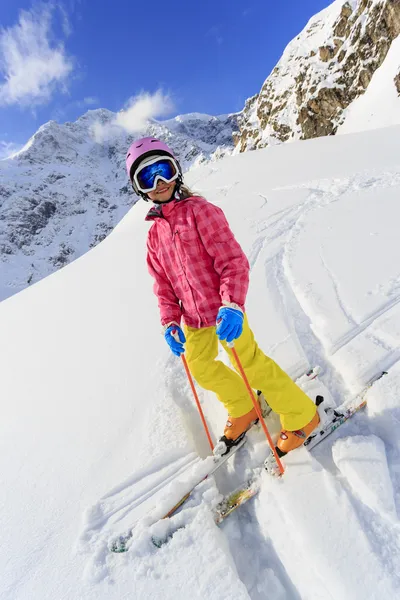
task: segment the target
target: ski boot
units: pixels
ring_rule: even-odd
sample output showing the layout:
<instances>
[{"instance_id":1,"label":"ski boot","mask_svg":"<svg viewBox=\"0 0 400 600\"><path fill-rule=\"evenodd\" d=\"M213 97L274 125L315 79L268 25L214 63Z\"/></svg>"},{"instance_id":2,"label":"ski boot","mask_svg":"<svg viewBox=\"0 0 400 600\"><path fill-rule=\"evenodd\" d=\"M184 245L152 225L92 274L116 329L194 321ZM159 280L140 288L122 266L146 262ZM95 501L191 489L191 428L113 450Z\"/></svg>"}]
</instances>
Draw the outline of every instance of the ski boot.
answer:
<instances>
[{"instance_id":1,"label":"ski boot","mask_svg":"<svg viewBox=\"0 0 400 600\"><path fill-rule=\"evenodd\" d=\"M224 456L235 446L241 442L245 436L247 431L255 424L258 422L258 417L255 408L244 415L239 417L228 416L224 431L224 435L220 438L213 451L214 456Z\"/></svg>"},{"instance_id":2,"label":"ski boot","mask_svg":"<svg viewBox=\"0 0 400 600\"><path fill-rule=\"evenodd\" d=\"M320 418L319 411L317 410L312 420L301 429L292 431L282 429L275 447L278 457L281 458L291 451L303 445L306 440L311 434L320 424ZM265 461L264 464L265 469L272 475L279 475L278 465L277 464L273 453L271 452Z\"/></svg>"}]
</instances>

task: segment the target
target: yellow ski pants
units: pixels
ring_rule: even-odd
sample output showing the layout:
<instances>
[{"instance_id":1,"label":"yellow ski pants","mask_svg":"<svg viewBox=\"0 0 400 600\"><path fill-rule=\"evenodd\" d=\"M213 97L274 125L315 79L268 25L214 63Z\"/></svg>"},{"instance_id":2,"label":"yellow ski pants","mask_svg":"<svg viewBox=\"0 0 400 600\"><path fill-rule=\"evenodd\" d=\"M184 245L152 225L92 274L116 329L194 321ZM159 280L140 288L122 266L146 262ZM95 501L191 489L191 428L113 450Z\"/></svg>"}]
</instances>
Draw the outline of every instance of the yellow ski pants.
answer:
<instances>
[{"instance_id":1,"label":"yellow ski pants","mask_svg":"<svg viewBox=\"0 0 400 600\"><path fill-rule=\"evenodd\" d=\"M263 353L256 343L245 314L242 334L235 342L235 348L251 387L262 391L272 410L280 415L281 422L283 429L293 431L301 428L311 421L316 411L316 406L311 400L274 361ZM214 392L227 409L229 415L233 417L239 417L250 411L253 407L249 393L241 376L216 358L218 354L218 338L216 334L216 327L210 327L198 329L185 326L184 330L186 338L185 353L189 368L197 383L203 388ZM227 346L226 342L220 342L229 355L232 363L238 371L231 349Z\"/></svg>"}]
</instances>

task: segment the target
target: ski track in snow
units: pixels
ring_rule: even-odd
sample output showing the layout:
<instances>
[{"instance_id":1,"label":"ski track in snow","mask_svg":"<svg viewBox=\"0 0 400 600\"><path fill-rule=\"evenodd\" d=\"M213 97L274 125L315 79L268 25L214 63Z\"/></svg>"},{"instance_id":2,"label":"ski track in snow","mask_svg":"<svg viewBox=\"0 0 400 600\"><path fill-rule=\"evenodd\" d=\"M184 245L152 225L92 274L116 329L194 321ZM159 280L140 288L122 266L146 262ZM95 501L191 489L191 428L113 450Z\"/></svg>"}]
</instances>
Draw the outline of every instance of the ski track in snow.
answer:
<instances>
[{"instance_id":1,"label":"ski track in snow","mask_svg":"<svg viewBox=\"0 0 400 600\"><path fill-rule=\"evenodd\" d=\"M356 325L342 336L332 345L331 349L331 353L334 354L344 346L353 340L357 336L372 325L378 319L394 307L400 303L400 296L395 298L380 308L363 321Z\"/></svg>"},{"instance_id":2,"label":"ski track in snow","mask_svg":"<svg viewBox=\"0 0 400 600\"><path fill-rule=\"evenodd\" d=\"M349 330L337 340L327 352L322 341L317 336L296 292L296 286L291 284L290 253L297 234L301 232L303 223L311 211L340 200L342 196L361 188L386 185L391 186L400 184L400 176L392 173L387 176L371 178L364 180L358 176L351 179L337 182L335 188L325 192L322 186L316 188L314 183L306 201L302 205L281 210L262 223L257 224L258 235L250 252L249 260L252 271L263 256L268 245L278 240L282 243L281 248L272 258L265 259L265 270L269 293L275 297L275 305L281 303L281 312L291 336L306 354L311 365L319 364L324 368L322 378L338 405L349 392L344 378L332 363L330 357L364 332L373 343L384 348L387 352L384 362L373 366L367 377L372 378L380 370L387 369L400 359L400 349L386 342L376 329L372 331L371 326L400 302L400 293L390 300L358 324L341 297L339 283L321 254L321 262L331 281L338 306L349 324ZM240 578L245 584L251 598L255 600L263 598L268 587L268 579L264 571L272 568L274 580L280 582L274 597L292 599L300 598L274 549L272 542L264 537L258 528L254 505L247 505L229 520L224 529L229 538L231 551L235 560ZM366 534L376 559L381 562L383 571L396 588L400 588L400 524L386 521L384 515L373 513L356 498L347 484L340 477L336 480L343 485L354 509L352 519L360 519L364 536ZM257 548L257 568L254 570L254 548ZM333 464L332 473L338 474ZM252 563L253 569L248 569Z\"/></svg>"},{"instance_id":3,"label":"ski track in snow","mask_svg":"<svg viewBox=\"0 0 400 600\"><path fill-rule=\"evenodd\" d=\"M99 502L91 507L86 514L86 525L79 540L84 545L91 541L95 542L103 537L105 531L114 531L120 527L123 534L125 529L134 525L130 520L135 509L145 504L148 499L153 499L156 494L199 462L199 458L194 454L182 456L171 453L151 465L151 469L145 468L121 484L111 490L101 498ZM124 520L128 516L128 523L123 526ZM146 513L141 514L142 518ZM141 490L137 491L140 486Z\"/></svg>"},{"instance_id":4,"label":"ski track in snow","mask_svg":"<svg viewBox=\"0 0 400 600\"><path fill-rule=\"evenodd\" d=\"M400 174L389 173L379 177L371 178L365 181L359 175L347 181L337 182L336 187L326 192L323 191L323 183L320 189L313 189L310 194L304 210L293 225L287 240L284 245L284 260L286 264L286 271L290 280L290 260L288 256L296 241L296 237L302 230L302 223L311 211L338 201L344 195L365 188L375 187L396 186L400 184ZM345 305L339 293L339 284L325 260L321 256L321 263L324 267L331 281L339 307L350 326L349 330L343 335L337 339L329 350L329 354L333 355L367 329L400 303L400 293L390 300L359 323L352 317L351 312ZM391 347L388 359L382 369L391 367L400 358L400 354L396 347ZM292 293L296 298L296 286L292 284ZM374 332L376 340L380 343L376 332Z\"/></svg>"},{"instance_id":5,"label":"ski track in snow","mask_svg":"<svg viewBox=\"0 0 400 600\"><path fill-rule=\"evenodd\" d=\"M252 600L263 600L268 595L275 600L302 600L290 579L274 549L273 541L262 533L259 528L255 508L255 503L247 504L237 514L235 519L228 520L222 528L228 538L231 552L238 570L238 575L245 585Z\"/></svg>"}]
</instances>

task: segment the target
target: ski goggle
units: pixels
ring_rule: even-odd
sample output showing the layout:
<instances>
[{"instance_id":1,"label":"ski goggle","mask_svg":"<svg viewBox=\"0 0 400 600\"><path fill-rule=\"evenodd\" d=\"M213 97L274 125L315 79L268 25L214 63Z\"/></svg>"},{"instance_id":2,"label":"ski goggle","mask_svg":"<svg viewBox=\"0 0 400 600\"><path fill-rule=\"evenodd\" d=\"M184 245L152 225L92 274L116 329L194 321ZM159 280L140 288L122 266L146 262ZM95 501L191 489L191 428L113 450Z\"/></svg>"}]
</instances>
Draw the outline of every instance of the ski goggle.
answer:
<instances>
[{"instance_id":1,"label":"ski goggle","mask_svg":"<svg viewBox=\"0 0 400 600\"><path fill-rule=\"evenodd\" d=\"M133 179L133 183L141 193L148 193L154 191L156 188L159 180L163 181L166 183L171 183L179 177L179 168L176 162L173 158L168 156L162 157L159 156L149 161L138 169L134 174Z\"/></svg>"}]
</instances>

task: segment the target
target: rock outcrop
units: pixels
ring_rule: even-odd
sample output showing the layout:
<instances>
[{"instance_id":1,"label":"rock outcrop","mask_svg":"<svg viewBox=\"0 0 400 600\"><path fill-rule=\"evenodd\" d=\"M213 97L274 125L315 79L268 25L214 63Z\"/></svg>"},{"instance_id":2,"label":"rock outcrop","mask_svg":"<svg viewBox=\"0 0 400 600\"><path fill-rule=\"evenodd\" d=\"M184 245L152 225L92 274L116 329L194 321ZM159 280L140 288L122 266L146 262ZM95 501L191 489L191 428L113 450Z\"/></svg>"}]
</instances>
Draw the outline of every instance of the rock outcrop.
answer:
<instances>
[{"instance_id":1,"label":"rock outcrop","mask_svg":"<svg viewBox=\"0 0 400 600\"><path fill-rule=\"evenodd\" d=\"M236 152L242 152L247 150L296 139L305 139L334 134L342 121L344 110L359 96L365 92L374 73L383 63L392 42L400 34L400 0L356 0L345 2L338 0L311 19L304 30L288 45L281 59L265 82L259 94L249 99L239 118L239 131L235 134Z\"/></svg>"}]
</instances>

